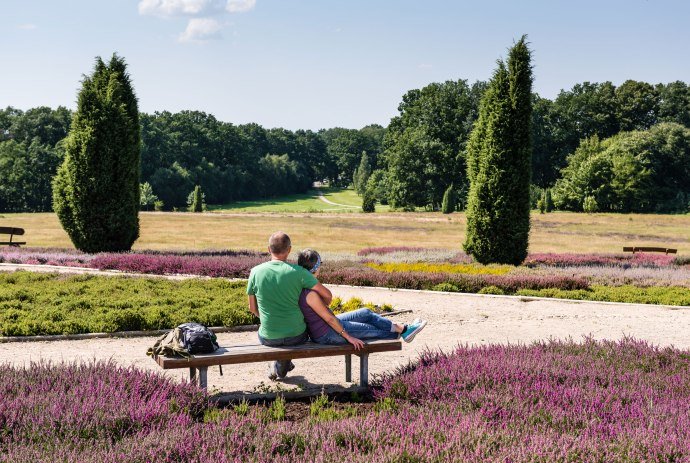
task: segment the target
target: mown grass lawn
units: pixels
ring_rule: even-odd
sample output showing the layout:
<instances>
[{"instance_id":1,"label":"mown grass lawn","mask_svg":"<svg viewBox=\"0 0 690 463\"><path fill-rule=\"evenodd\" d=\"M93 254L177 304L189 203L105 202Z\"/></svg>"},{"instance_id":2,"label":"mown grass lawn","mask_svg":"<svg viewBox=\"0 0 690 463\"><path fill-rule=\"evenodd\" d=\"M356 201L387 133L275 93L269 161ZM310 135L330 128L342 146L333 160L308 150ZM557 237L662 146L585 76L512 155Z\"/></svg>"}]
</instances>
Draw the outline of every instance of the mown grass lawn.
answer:
<instances>
[{"instance_id":1,"label":"mown grass lawn","mask_svg":"<svg viewBox=\"0 0 690 463\"><path fill-rule=\"evenodd\" d=\"M208 206L209 211L218 212L235 212L250 213L255 212L272 213L290 212L313 213L329 212L346 213L361 213L361 199L352 188L337 188L323 187L306 193L289 195L280 197L249 201L239 201L222 205L212 205ZM377 205L377 210L384 212L389 210L388 206ZM323 196L326 201L320 199L319 195ZM336 204L329 204L328 201Z\"/></svg>"},{"instance_id":2,"label":"mown grass lawn","mask_svg":"<svg viewBox=\"0 0 690 463\"><path fill-rule=\"evenodd\" d=\"M438 213L377 213L373 214L351 213L207 213L203 214L154 212L141 212L140 216L141 230L135 249L242 249L265 250L268 237L273 231L283 230L290 234L295 250L311 247L321 251L354 253L363 248L382 246L404 246L460 250L465 236L466 219L464 213L445 215ZM678 249L679 254L690 254L690 215L626 214L592 214L557 212L548 214L533 213L530 240L530 252L551 252L602 253L621 252L623 246L664 246ZM0 214L0 225L26 228L25 240L29 246L58 247L73 247L54 213L30 213L10 214Z\"/></svg>"}]
</instances>

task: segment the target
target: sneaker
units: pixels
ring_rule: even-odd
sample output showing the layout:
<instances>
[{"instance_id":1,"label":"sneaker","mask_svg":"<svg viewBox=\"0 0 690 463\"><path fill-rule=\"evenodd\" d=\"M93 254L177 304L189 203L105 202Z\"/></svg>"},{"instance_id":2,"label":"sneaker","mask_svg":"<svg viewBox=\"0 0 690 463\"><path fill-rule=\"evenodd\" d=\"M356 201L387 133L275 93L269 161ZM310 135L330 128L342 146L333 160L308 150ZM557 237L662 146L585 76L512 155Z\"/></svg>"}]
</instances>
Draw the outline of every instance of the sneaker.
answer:
<instances>
[{"instance_id":1,"label":"sneaker","mask_svg":"<svg viewBox=\"0 0 690 463\"><path fill-rule=\"evenodd\" d=\"M427 322L426 320L418 320L420 321L415 320L416 323L412 323L408 325L407 329L401 334L401 336L405 342L411 342L420 331L426 326Z\"/></svg>"},{"instance_id":2,"label":"sneaker","mask_svg":"<svg viewBox=\"0 0 690 463\"><path fill-rule=\"evenodd\" d=\"M270 362L268 368L268 373L267 371L268 379L272 381L276 381L278 378L278 374L276 366L276 362Z\"/></svg>"}]
</instances>

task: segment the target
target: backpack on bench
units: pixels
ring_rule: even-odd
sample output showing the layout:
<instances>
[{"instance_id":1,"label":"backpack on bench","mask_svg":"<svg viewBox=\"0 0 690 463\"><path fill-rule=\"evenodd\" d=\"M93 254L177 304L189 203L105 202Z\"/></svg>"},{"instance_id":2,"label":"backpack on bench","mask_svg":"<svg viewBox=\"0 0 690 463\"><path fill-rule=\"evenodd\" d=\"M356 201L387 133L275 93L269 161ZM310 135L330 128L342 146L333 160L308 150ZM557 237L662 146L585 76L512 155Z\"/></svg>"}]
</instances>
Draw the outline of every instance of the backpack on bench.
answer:
<instances>
[{"instance_id":1,"label":"backpack on bench","mask_svg":"<svg viewBox=\"0 0 690 463\"><path fill-rule=\"evenodd\" d=\"M158 339L152 347L147 350L147 355L153 356L182 357L189 358L191 355L212 353L219 348L215 334L203 325L196 323L184 323L165 334Z\"/></svg>"}]
</instances>

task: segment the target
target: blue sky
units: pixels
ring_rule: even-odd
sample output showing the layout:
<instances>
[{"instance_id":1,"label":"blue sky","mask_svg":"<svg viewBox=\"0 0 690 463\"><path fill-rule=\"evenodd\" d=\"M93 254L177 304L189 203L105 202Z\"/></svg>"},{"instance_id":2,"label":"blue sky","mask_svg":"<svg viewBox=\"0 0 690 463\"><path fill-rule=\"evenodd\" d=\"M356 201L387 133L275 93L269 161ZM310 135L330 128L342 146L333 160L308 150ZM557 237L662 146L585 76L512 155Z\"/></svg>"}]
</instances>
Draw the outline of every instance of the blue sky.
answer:
<instances>
[{"instance_id":1,"label":"blue sky","mask_svg":"<svg viewBox=\"0 0 690 463\"><path fill-rule=\"evenodd\" d=\"M218 119L235 123L257 122L267 127L318 129L337 126L358 128L373 122L385 125L396 112L403 92L429 83L451 79L488 80L498 58L504 57L508 46L526 32L534 52L535 90L543 96L553 99L562 88L570 88L576 82L609 80L618 84L629 78L651 82L690 81L690 62L687 58L690 45L690 0L515 0L511 1L371 0L0 0L0 42L2 46L0 73L0 105L26 109L40 105L73 107L82 74L91 72L94 57L120 53L128 63L142 111L195 109L214 114Z\"/></svg>"}]
</instances>

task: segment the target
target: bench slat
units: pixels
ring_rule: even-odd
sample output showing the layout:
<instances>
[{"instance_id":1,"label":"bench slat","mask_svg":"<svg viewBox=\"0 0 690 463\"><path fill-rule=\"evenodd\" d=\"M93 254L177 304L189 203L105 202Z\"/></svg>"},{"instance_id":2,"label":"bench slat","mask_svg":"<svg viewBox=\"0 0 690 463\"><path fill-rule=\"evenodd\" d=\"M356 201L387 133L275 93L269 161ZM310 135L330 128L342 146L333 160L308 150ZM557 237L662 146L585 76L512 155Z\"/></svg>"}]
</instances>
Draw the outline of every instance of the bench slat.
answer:
<instances>
[{"instance_id":1,"label":"bench slat","mask_svg":"<svg viewBox=\"0 0 690 463\"><path fill-rule=\"evenodd\" d=\"M630 252L634 253L639 252L656 252L669 254L669 253L673 254L677 254L677 249L672 248L658 247L624 247L623 250L625 252Z\"/></svg>"},{"instance_id":2,"label":"bench slat","mask_svg":"<svg viewBox=\"0 0 690 463\"><path fill-rule=\"evenodd\" d=\"M238 364L267 361L322 357L352 354L359 355L379 352L396 351L402 350L402 345L400 341L373 341L365 344L364 348L356 352L351 345L327 346L314 343L307 343L297 346L271 347L260 345L249 345L231 346L227 348L222 347L212 354L196 355L189 359L158 356L153 358L163 369L194 368L221 365Z\"/></svg>"},{"instance_id":3,"label":"bench slat","mask_svg":"<svg viewBox=\"0 0 690 463\"><path fill-rule=\"evenodd\" d=\"M21 235L22 235L26 232L23 228L9 227L0 227L0 234Z\"/></svg>"}]
</instances>

